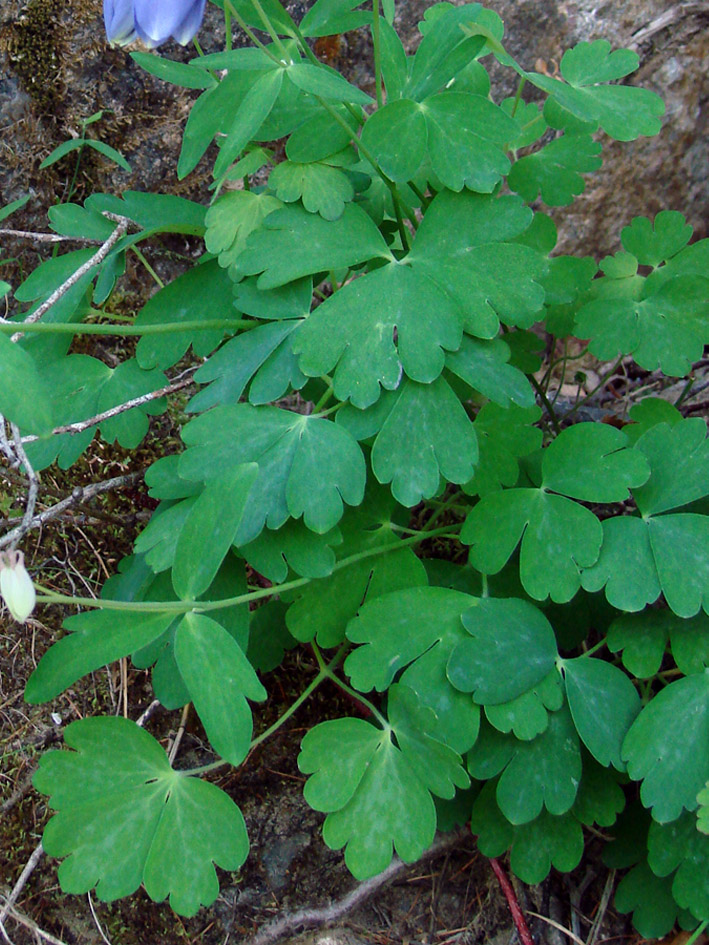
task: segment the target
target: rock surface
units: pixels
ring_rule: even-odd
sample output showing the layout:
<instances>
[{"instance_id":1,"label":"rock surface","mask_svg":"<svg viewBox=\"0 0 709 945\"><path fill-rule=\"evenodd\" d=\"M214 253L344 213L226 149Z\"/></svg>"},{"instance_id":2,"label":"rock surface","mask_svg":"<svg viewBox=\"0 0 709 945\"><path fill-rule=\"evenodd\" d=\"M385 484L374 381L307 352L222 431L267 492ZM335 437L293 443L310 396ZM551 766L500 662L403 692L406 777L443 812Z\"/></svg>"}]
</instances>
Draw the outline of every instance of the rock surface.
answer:
<instances>
[{"instance_id":1,"label":"rock surface","mask_svg":"<svg viewBox=\"0 0 709 945\"><path fill-rule=\"evenodd\" d=\"M104 40L100 0L3 0L0 15L0 198L2 205L30 192L35 198L11 221L14 227L44 230L46 207L65 198L76 165L75 154L46 170L38 169L43 158L60 142L81 133L81 120L103 109L104 117L89 130L127 156L134 170L129 175L92 153L84 154L79 167L74 200L95 190L153 189L205 197L210 173L205 163L183 182L176 179L175 166L183 124L195 92L173 88L143 73L122 49L109 49ZM679 2L669 7L666 0L494 0L488 3L505 20L507 45L527 68L542 60L552 72L563 51L579 41L605 37L614 45L636 48L642 65L631 81L657 91L668 105L660 136L628 143L604 141L604 164L572 207L555 210L564 250L600 255L617 249L620 229L635 216L672 208L684 212L700 237L705 236L709 205L709 152L707 148L709 81L704 64L709 60L709 7L706 2ZM365 87L372 84L367 40L350 34L344 38L333 63ZM419 40L416 25L430 3L425 0L398 2L398 24L409 49ZM220 47L220 12L211 6L199 38L207 52ZM495 93L512 93L515 77L501 72L495 77ZM172 44L162 51L170 57L186 59L191 52ZM290 3L294 16L300 17L309 3Z\"/></svg>"}]
</instances>

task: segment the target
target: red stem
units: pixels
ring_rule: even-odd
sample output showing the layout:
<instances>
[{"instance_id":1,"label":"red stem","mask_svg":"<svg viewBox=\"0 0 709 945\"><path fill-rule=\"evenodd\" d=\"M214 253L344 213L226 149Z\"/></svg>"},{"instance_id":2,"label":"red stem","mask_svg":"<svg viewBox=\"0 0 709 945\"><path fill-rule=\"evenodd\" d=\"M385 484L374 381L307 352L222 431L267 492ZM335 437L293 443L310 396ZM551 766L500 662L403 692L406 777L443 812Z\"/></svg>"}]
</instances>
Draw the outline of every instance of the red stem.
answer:
<instances>
[{"instance_id":1,"label":"red stem","mask_svg":"<svg viewBox=\"0 0 709 945\"><path fill-rule=\"evenodd\" d=\"M489 861L507 901L512 917L522 945L535 945L514 890L503 868L496 858L490 858Z\"/></svg>"}]
</instances>

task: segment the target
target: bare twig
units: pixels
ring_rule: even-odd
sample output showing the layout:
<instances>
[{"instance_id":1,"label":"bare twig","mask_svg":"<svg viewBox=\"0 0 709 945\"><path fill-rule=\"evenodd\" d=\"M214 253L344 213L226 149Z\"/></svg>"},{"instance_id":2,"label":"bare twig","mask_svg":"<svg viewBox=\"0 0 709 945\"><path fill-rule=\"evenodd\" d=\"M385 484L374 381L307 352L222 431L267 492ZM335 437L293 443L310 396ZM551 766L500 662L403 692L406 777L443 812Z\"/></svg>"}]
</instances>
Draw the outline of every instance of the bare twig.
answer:
<instances>
[{"instance_id":1,"label":"bare twig","mask_svg":"<svg viewBox=\"0 0 709 945\"><path fill-rule=\"evenodd\" d=\"M527 914L539 919L560 931L574 941L578 945L588 945L581 938L561 924L554 920L541 914L528 910Z\"/></svg>"},{"instance_id":2,"label":"bare twig","mask_svg":"<svg viewBox=\"0 0 709 945\"><path fill-rule=\"evenodd\" d=\"M696 13L706 12L706 4L702 2L687 2L676 4L665 11L644 27L638 30L633 34L631 43L627 44L631 48L635 48L640 44L671 25Z\"/></svg>"},{"instance_id":3,"label":"bare twig","mask_svg":"<svg viewBox=\"0 0 709 945\"><path fill-rule=\"evenodd\" d=\"M113 214L104 213L103 215L117 222L117 226L109 237L102 244L95 254L81 266L40 305L25 319L23 323L33 323L39 321L46 312L74 285L87 273L93 268L101 263L108 255L113 247L125 234L131 221L124 217L120 217ZM20 321L17 326L21 329L12 336L12 341L17 341L23 334Z\"/></svg>"},{"instance_id":4,"label":"bare twig","mask_svg":"<svg viewBox=\"0 0 709 945\"><path fill-rule=\"evenodd\" d=\"M286 915L267 925L241 945L271 945L285 935L302 928L320 927L336 921L372 896L376 891L412 866L395 857L390 866L381 873L361 883L340 900L326 907L311 909L305 909ZM449 851L459 844L466 833L462 830L440 836L416 863L420 863Z\"/></svg>"},{"instance_id":5,"label":"bare twig","mask_svg":"<svg viewBox=\"0 0 709 945\"><path fill-rule=\"evenodd\" d=\"M66 945L66 943L40 928L37 924L14 907L7 913L16 922L31 930L34 935L47 942L51 945ZM10 940L6 936L6 941Z\"/></svg>"},{"instance_id":6,"label":"bare twig","mask_svg":"<svg viewBox=\"0 0 709 945\"><path fill-rule=\"evenodd\" d=\"M112 945L112 944L105 934L97 916L92 899L90 890L86 896L87 897L91 913L95 924L101 938L106 945Z\"/></svg>"},{"instance_id":7,"label":"bare twig","mask_svg":"<svg viewBox=\"0 0 709 945\"><path fill-rule=\"evenodd\" d=\"M185 731L190 707L189 701L184 707L182 713L178 730L174 741L170 749L168 757L169 762L172 766L178 750Z\"/></svg>"},{"instance_id":8,"label":"bare twig","mask_svg":"<svg viewBox=\"0 0 709 945\"><path fill-rule=\"evenodd\" d=\"M63 242L77 242L89 244L101 244L103 240L83 237L66 236L57 234L36 232L10 229L0 229L0 236L6 236L30 240L34 242L56 243Z\"/></svg>"},{"instance_id":9,"label":"bare twig","mask_svg":"<svg viewBox=\"0 0 709 945\"><path fill-rule=\"evenodd\" d=\"M43 854L43 846L41 840L30 857L0 911L0 926L1 928L9 912L15 904L36 866Z\"/></svg>"},{"instance_id":10,"label":"bare twig","mask_svg":"<svg viewBox=\"0 0 709 945\"><path fill-rule=\"evenodd\" d=\"M194 383L192 377L188 377L157 390L141 395L85 420L59 426L53 429L51 435L70 434L76 434L129 410L182 389ZM32 442L40 438L35 435L29 435L22 438L23 443ZM193 366L189 371L196 371L198 366Z\"/></svg>"},{"instance_id":11,"label":"bare twig","mask_svg":"<svg viewBox=\"0 0 709 945\"><path fill-rule=\"evenodd\" d=\"M0 549L10 545L24 535L27 531L35 528L57 517L73 504L90 498L103 492L109 491L131 485L143 476L144 472L140 471L107 480L84 487L76 487L71 495L33 517L26 529L23 525L18 526L0 538Z\"/></svg>"},{"instance_id":12,"label":"bare twig","mask_svg":"<svg viewBox=\"0 0 709 945\"><path fill-rule=\"evenodd\" d=\"M0 804L0 814L4 815L8 812L29 792L32 787L32 779L34 772L33 770L20 784L7 799Z\"/></svg>"},{"instance_id":13,"label":"bare twig","mask_svg":"<svg viewBox=\"0 0 709 945\"><path fill-rule=\"evenodd\" d=\"M144 727L148 720L154 713L157 708L161 705L159 700L155 699L140 716L136 721L136 725L140 727Z\"/></svg>"},{"instance_id":14,"label":"bare twig","mask_svg":"<svg viewBox=\"0 0 709 945\"><path fill-rule=\"evenodd\" d=\"M513 888L508 877L500 863L496 858L490 858L489 861L507 901L514 923L522 945L535 945Z\"/></svg>"},{"instance_id":15,"label":"bare twig","mask_svg":"<svg viewBox=\"0 0 709 945\"><path fill-rule=\"evenodd\" d=\"M11 548L15 548L25 533L29 531L34 515L39 488L39 482L38 477L24 450L19 429L16 424L12 423L10 425L13 436L13 448L23 467L28 480L28 495L24 513L21 523L13 531L14 537L9 543Z\"/></svg>"},{"instance_id":16,"label":"bare twig","mask_svg":"<svg viewBox=\"0 0 709 945\"><path fill-rule=\"evenodd\" d=\"M596 912L592 926L588 936L586 945L594 945L598 936L601 924L606 913L614 887L616 871L612 869L609 873L605 883L599 906Z\"/></svg>"}]
</instances>

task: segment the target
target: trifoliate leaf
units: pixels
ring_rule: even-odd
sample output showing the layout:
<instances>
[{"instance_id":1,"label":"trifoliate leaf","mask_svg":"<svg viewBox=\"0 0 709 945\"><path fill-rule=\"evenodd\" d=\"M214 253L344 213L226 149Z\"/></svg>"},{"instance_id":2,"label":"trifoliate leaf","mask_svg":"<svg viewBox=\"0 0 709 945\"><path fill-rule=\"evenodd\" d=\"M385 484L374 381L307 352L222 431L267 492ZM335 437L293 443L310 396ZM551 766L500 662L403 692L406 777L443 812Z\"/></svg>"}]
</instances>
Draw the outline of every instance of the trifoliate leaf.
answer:
<instances>
[{"instance_id":1,"label":"trifoliate leaf","mask_svg":"<svg viewBox=\"0 0 709 945\"><path fill-rule=\"evenodd\" d=\"M195 322L218 319L227 320L238 318L238 313L233 309L232 282L220 269L215 260L192 268L153 295L136 316L135 325L144 326L166 323ZM157 367L164 371L178 362L185 354L191 345L195 356L205 357L219 344L228 328L206 330L190 329L183 331L173 329L169 333L146 335L139 340L136 350L136 356L139 366L144 369Z\"/></svg>"},{"instance_id":2,"label":"trifoliate leaf","mask_svg":"<svg viewBox=\"0 0 709 945\"><path fill-rule=\"evenodd\" d=\"M648 835L648 864L656 875L664 877L676 870L672 883L672 894L675 901L682 909L687 909L697 920L705 920L709 914L709 837L697 830L695 818L685 813L671 823L652 823Z\"/></svg>"},{"instance_id":3,"label":"trifoliate leaf","mask_svg":"<svg viewBox=\"0 0 709 945\"><path fill-rule=\"evenodd\" d=\"M238 190L224 194L215 201L207 212L205 242L208 251L218 255L219 265L228 270L230 278L236 281L243 275L240 265L240 257L244 251L248 236L262 225L264 219L272 212L282 207L282 202L272 195L264 193L258 194L252 191Z\"/></svg>"},{"instance_id":4,"label":"trifoliate leaf","mask_svg":"<svg viewBox=\"0 0 709 945\"><path fill-rule=\"evenodd\" d=\"M510 357L510 350L507 344L501 339L485 341L464 336L458 349L446 355L446 367L473 388L495 403L503 407L507 407L514 404L522 408L531 408L534 404L534 393L526 377L515 367L507 363Z\"/></svg>"},{"instance_id":5,"label":"trifoliate leaf","mask_svg":"<svg viewBox=\"0 0 709 945\"><path fill-rule=\"evenodd\" d=\"M392 494L403 506L411 507L437 493L442 478L451 482L460 483L468 481L473 473L479 455L474 427L460 402L444 379L439 378L430 384L420 384L408 379L394 395L389 395L394 402L377 436L371 455L372 470L380 483L391 483Z\"/></svg>"},{"instance_id":6,"label":"trifoliate leaf","mask_svg":"<svg viewBox=\"0 0 709 945\"><path fill-rule=\"evenodd\" d=\"M245 862L249 846L243 816L231 798L214 785L173 771L161 746L144 730L122 717L98 717L71 723L64 731L65 743L75 751L51 751L43 755L33 780L36 789L50 796L49 803L57 812L48 823L43 836L44 849L50 856L67 857L59 868L59 879L65 893L81 894L94 889L102 902L133 894L143 882L151 899L161 901L169 895L171 908L183 916L194 916L201 905L210 905L220 892L215 867L235 871Z\"/></svg>"},{"instance_id":7,"label":"trifoliate leaf","mask_svg":"<svg viewBox=\"0 0 709 945\"><path fill-rule=\"evenodd\" d=\"M173 586L180 598L187 601L196 599L209 587L228 553L243 517L249 495L258 475L258 466L252 462L227 468L224 473L209 480L191 507L179 534L176 546L172 572Z\"/></svg>"},{"instance_id":8,"label":"trifoliate leaf","mask_svg":"<svg viewBox=\"0 0 709 945\"><path fill-rule=\"evenodd\" d=\"M279 379L278 387L282 388L271 401L283 394L292 378L301 386L306 380L297 368L291 347L292 341L291 336L300 326L300 320L289 319L282 321L274 321L249 330L226 342L194 375L195 382L210 385L196 394L190 401L187 410L195 413L202 412L214 406L239 403L247 383L253 378L262 386L267 377L269 383ZM292 366L284 355L287 347L291 350Z\"/></svg>"},{"instance_id":9,"label":"trifoliate leaf","mask_svg":"<svg viewBox=\"0 0 709 945\"><path fill-rule=\"evenodd\" d=\"M547 730L531 741L520 741L512 736L502 734L484 723L481 727L480 736L468 755L468 770L474 778L486 779L502 772L497 784L496 797L502 813L512 824L523 824L535 819L544 807L553 815L565 814L572 806L576 797L582 770L581 755L579 742L568 708L563 708L550 715Z\"/></svg>"},{"instance_id":10,"label":"trifoliate leaf","mask_svg":"<svg viewBox=\"0 0 709 945\"><path fill-rule=\"evenodd\" d=\"M563 668L568 704L576 729L584 743L595 759L605 767L611 765L620 771L625 771L626 766L621 757L623 741L640 710L640 698L630 680L619 668L603 660L581 657L563 661Z\"/></svg>"},{"instance_id":11,"label":"trifoliate leaf","mask_svg":"<svg viewBox=\"0 0 709 945\"><path fill-rule=\"evenodd\" d=\"M331 849L345 848L345 863L356 878L364 879L377 874L389 865L394 849L406 863L419 858L432 841L436 826L436 812L430 793L417 776L403 751L393 745L390 733L359 719L340 719L319 724L304 737L298 763L301 772L312 775L304 789L305 799L314 809L328 812L323 829L323 838Z\"/></svg>"},{"instance_id":12,"label":"trifoliate leaf","mask_svg":"<svg viewBox=\"0 0 709 945\"><path fill-rule=\"evenodd\" d=\"M344 641L346 625L365 602L392 591L426 584L426 572L421 562L410 548L400 546L400 538L392 527L392 498L382 490L374 489L370 486L364 503L358 508L347 512L339 525L344 542L336 550L338 562L349 557L356 559L326 578L311 583L295 592L287 616L288 629L298 639L306 643L315 638L322 647L333 647ZM381 548L385 553L368 555Z\"/></svg>"},{"instance_id":13,"label":"trifoliate leaf","mask_svg":"<svg viewBox=\"0 0 709 945\"><path fill-rule=\"evenodd\" d=\"M64 622L64 627L71 632L54 644L44 655L28 680L24 696L27 703L34 704L49 701L89 673L126 656L160 637L175 617L175 613L137 613L133 611L97 609L74 615Z\"/></svg>"},{"instance_id":14,"label":"trifoliate leaf","mask_svg":"<svg viewBox=\"0 0 709 945\"><path fill-rule=\"evenodd\" d=\"M262 701L267 695L247 657L230 634L218 623L204 614L187 613L176 628L174 648L177 666L208 737L216 753L234 765L240 764L248 754L253 729L251 712L246 699ZM219 667L219 677L215 680L215 667Z\"/></svg>"},{"instance_id":15,"label":"trifoliate leaf","mask_svg":"<svg viewBox=\"0 0 709 945\"><path fill-rule=\"evenodd\" d=\"M364 693L373 688L384 692L402 668L401 682L415 691L422 703L432 709L436 718L427 732L460 752L464 752L476 741L479 725L479 711L469 696L453 688L446 675L446 664L453 649L466 635L459 616L476 601L467 594L440 587L416 587L387 594L366 603L347 627L347 636L351 642L362 644L347 657L344 665L354 687Z\"/></svg>"},{"instance_id":16,"label":"trifoliate leaf","mask_svg":"<svg viewBox=\"0 0 709 945\"><path fill-rule=\"evenodd\" d=\"M297 518L303 515L306 526L323 535L338 522L343 512L343 502L357 506L362 500L365 482L365 464L361 451L353 438L342 428L327 420L305 416L275 407L255 407L246 403L216 408L190 422L183 430L183 438L188 448L180 459L179 472L184 478L209 481L240 464L257 462L259 475L245 503L245 510L234 540L235 545L245 544L257 537L263 527L278 528L290 517Z\"/></svg>"},{"instance_id":17,"label":"trifoliate leaf","mask_svg":"<svg viewBox=\"0 0 709 945\"><path fill-rule=\"evenodd\" d=\"M607 519L603 524L603 545L598 563L583 573L583 587L595 592L605 585L607 600L626 612L640 610L663 593L671 609L681 617L693 617L703 605L709 613L709 565L702 550L709 539L709 517L692 513L662 514L701 498L709 492L709 450L703 420L684 420L673 426L664 423L653 427L638 440L635 450L645 454L652 472L646 484L632 491L643 518L627 517Z\"/></svg>"},{"instance_id":18,"label":"trifoliate leaf","mask_svg":"<svg viewBox=\"0 0 709 945\"><path fill-rule=\"evenodd\" d=\"M476 703L483 705L506 703L525 693L541 682L553 669L558 653L553 629L544 615L528 601L512 599L483 598L461 615L462 622L469 635L456 644L448 660L447 675L451 683L463 692L471 692Z\"/></svg>"},{"instance_id":19,"label":"trifoliate leaf","mask_svg":"<svg viewBox=\"0 0 709 945\"><path fill-rule=\"evenodd\" d=\"M319 213L325 220L332 221L336 220L343 214L345 205L354 198L354 189L350 181L341 169L325 162L301 163L285 161L276 166L269 176L269 185L279 199L286 203L292 203L302 198L303 207L310 213Z\"/></svg>"},{"instance_id":20,"label":"trifoliate leaf","mask_svg":"<svg viewBox=\"0 0 709 945\"><path fill-rule=\"evenodd\" d=\"M527 883L538 883L545 879L552 866L564 872L568 872L577 866L583 853L583 831L577 819L569 814L554 816L545 811L529 823L514 826L502 815L495 798L495 781L490 781L474 801L471 819L471 831L476 834L479 850L486 856L498 856L511 846L510 864L515 875Z\"/></svg>"},{"instance_id":21,"label":"trifoliate leaf","mask_svg":"<svg viewBox=\"0 0 709 945\"><path fill-rule=\"evenodd\" d=\"M387 710L388 719L394 731L398 745L421 781L433 794L441 798L450 799L455 795L456 790L469 787L470 781L463 767L460 755L442 741L432 736L430 732L435 731L438 720L434 711L419 698L416 692L408 686L396 683L388 689Z\"/></svg>"},{"instance_id":22,"label":"trifoliate leaf","mask_svg":"<svg viewBox=\"0 0 709 945\"><path fill-rule=\"evenodd\" d=\"M606 424L592 423L579 423L564 429L545 451L542 463L543 488L583 501L611 503L623 501L630 497L629 488L639 486L646 482L650 474L649 462L635 450L626 449L626 438L622 431Z\"/></svg>"},{"instance_id":23,"label":"trifoliate leaf","mask_svg":"<svg viewBox=\"0 0 709 945\"><path fill-rule=\"evenodd\" d=\"M603 536L601 524L589 510L566 498L537 489L516 489L485 495L468 515L461 532L461 541L471 545L470 562L475 569L488 574L495 574L506 564L521 539L520 576L525 591L536 600L544 600L549 594L554 602L563 603L571 599L579 588L581 568L591 566L598 558Z\"/></svg>"},{"instance_id":24,"label":"trifoliate leaf","mask_svg":"<svg viewBox=\"0 0 709 945\"><path fill-rule=\"evenodd\" d=\"M296 204L273 212L258 230L248 238L246 247L239 257L239 270L245 275L261 273L257 283L260 290L278 287L301 277L322 271L350 267L373 258L391 259L391 254L383 237L373 222L361 208L353 204L347 204L342 215L336 221L328 221Z\"/></svg>"},{"instance_id":25,"label":"trifoliate leaf","mask_svg":"<svg viewBox=\"0 0 709 945\"><path fill-rule=\"evenodd\" d=\"M528 202L533 202L541 191L541 200L549 206L565 206L573 202L574 197L584 192L585 184L581 174L593 172L601 166L601 145L586 134L566 135L551 141L539 150L516 161L507 178L510 189L519 194Z\"/></svg>"},{"instance_id":26,"label":"trifoliate leaf","mask_svg":"<svg viewBox=\"0 0 709 945\"><path fill-rule=\"evenodd\" d=\"M651 939L660 939L673 929L680 911L672 893L672 880L668 877L657 877L644 860L632 868L621 880L617 887L614 902L615 908L621 913L633 913L633 925L643 937Z\"/></svg>"},{"instance_id":27,"label":"trifoliate leaf","mask_svg":"<svg viewBox=\"0 0 709 945\"><path fill-rule=\"evenodd\" d=\"M638 68L639 60L637 53L626 49L611 50L610 43L604 39L591 42L582 42L564 53L559 66L563 82L549 76L536 73L525 73L528 80L548 93L564 109L584 122L597 122L608 135L620 141L630 141L642 135L649 136L657 134L661 128L660 117L664 111L664 103L655 93L635 87L607 84L633 72Z\"/></svg>"},{"instance_id":28,"label":"trifoliate leaf","mask_svg":"<svg viewBox=\"0 0 709 945\"><path fill-rule=\"evenodd\" d=\"M214 177L219 178L228 171L229 167L239 156L249 142L257 138L259 131L273 109L283 85L284 69L275 66L265 71L260 75L254 73L247 92L238 102L235 110L233 106L225 137L220 142L220 149L214 165Z\"/></svg>"},{"instance_id":29,"label":"trifoliate leaf","mask_svg":"<svg viewBox=\"0 0 709 945\"><path fill-rule=\"evenodd\" d=\"M621 230L621 240L624 247L628 252L635 256L640 264L656 267L663 262L672 258L685 247L692 235L692 227L687 224L683 215L675 211L661 211L655 216L654 223L644 217L635 217L630 225Z\"/></svg>"},{"instance_id":30,"label":"trifoliate leaf","mask_svg":"<svg viewBox=\"0 0 709 945\"><path fill-rule=\"evenodd\" d=\"M310 530L302 522L289 520L277 530L266 529L253 541L240 547L239 551L252 566L257 571L275 583L281 583L286 580L289 567L302 576L313 578L322 578L332 573L336 562L336 557L333 547L342 543L342 535L337 527L321 535Z\"/></svg>"},{"instance_id":31,"label":"trifoliate leaf","mask_svg":"<svg viewBox=\"0 0 709 945\"><path fill-rule=\"evenodd\" d=\"M528 147L540 139L547 129L547 125L539 105L532 102L527 102L514 96L501 100L500 106L509 116L516 119L521 129L520 135L508 143L509 149L515 151ZM489 87L485 90L481 90L479 94L489 94Z\"/></svg>"},{"instance_id":32,"label":"trifoliate leaf","mask_svg":"<svg viewBox=\"0 0 709 945\"><path fill-rule=\"evenodd\" d=\"M548 727L549 713L560 709L564 701L564 690L559 672L555 668L540 682L513 700L495 705L485 705L485 716L493 727L506 734L512 733L519 740L528 741L540 735Z\"/></svg>"},{"instance_id":33,"label":"trifoliate leaf","mask_svg":"<svg viewBox=\"0 0 709 945\"><path fill-rule=\"evenodd\" d=\"M629 445L633 446L649 429L662 423L667 423L672 426L680 422L683 418L679 410L667 401L660 398L649 397L644 399L630 408L629 415L631 422L626 425L623 430L627 437Z\"/></svg>"},{"instance_id":34,"label":"trifoliate leaf","mask_svg":"<svg viewBox=\"0 0 709 945\"><path fill-rule=\"evenodd\" d=\"M347 32L371 22L372 14L368 11L356 10L362 6L362 0L317 0L300 23L300 28L304 36L324 36Z\"/></svg>"},{"instance_id":35,"label":"trifoliate leaf","mask_svg":"<svg viewBox=\"0 0 709 945\"><path fill-rule=\"evenodd\" d=\"M536 406L523 408L511 405L505 409L493 403L483 405L474 422L480 454L473 478L462 487L467 494L483 496L498 491L504 486L514 486L519 476L518 459L540 448L542 443L542 431L533 425L541 415L541 409Z\"/></svg>"},{"instance_id":36,"label":"trifoliate leaf","mask_svg":"<svg viewBox=\"0 0 709 945\"><path fill-rule=\"evenodd\" d=\"M641 797L644 805L652 808L654 819L662 823L674 820L682 814L682 808L692 812L697 807L697 794L709 778L709 673L705 671L673 682L656 694L642 710L630 729L622 746L622 758L628 762L628 774L634 780L642 780Z\"/></svg>"}]
</instances>

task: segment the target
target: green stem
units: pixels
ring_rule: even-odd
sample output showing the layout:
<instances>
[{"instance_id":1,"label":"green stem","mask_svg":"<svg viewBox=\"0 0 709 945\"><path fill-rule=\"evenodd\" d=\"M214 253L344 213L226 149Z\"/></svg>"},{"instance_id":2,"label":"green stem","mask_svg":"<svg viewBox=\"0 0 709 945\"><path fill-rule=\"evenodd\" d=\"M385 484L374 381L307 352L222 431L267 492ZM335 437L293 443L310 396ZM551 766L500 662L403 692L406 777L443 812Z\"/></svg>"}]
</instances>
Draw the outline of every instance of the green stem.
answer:
<instances>
[{"instance_id":1,"label":"green stem","mask_svg":"<svg viewBox=\"0 0 709 945\"><path fill-rule=\"evenodd\" d=\"M311 645L322 674L329 679L343 691L369 710L385 730L391 729L389 724L385 718L371 702L359 692L351 687L339 678L333 671L333 663L326 666L323 659L317 644L313 641Z\"/></svg>"},{"instance_id":2,"label":"green stem","mask_svg":"<svg viewBox=\"0 0 709 945\"><path fill-rule=\"evenodd\" d=\"M281 39L278 35L265 12L259 0L251 0L252 5L256 11L263 24L265 29L268 33L276 46L280 51L284 61L289 62L290 58Z\"/></svg>"},{"instance_id":3,"label":"green stem","mask_svg":"<svg viewBox=\"0 0 709 945\"><path fill-rule=\"evenodd\" d=\"M423 209L426 210L430 204L430 198L425 195L423 191L419 188L412 181L408 181L408 186L418 198L421 202Z\"/></svg>"},{"instance_id":4,"label":"green stem","mask_svg":"<svg viewBox=\"0 0 709 945\"><path fill-rule=\"evenodd\" d=\"M225 4L224 10L225 30L225 47L226 51L231 51L232 47L232 37L231 12Z\"/></svg>"},{"instance_id":5,"label":"green stem","mask_svg":"<svg viewBox=\"0 0 709 945\"><path fill-rule=\"evenodd\" d=\"M693 932L686 941L684 945L693 945L699 937L705 930L709 924L709 919L705 919Z\"/></svg>"},{"instance_id":6,"label":"green stem","mask_svg":"<svg viewBox=\"0 0 709 945\"><path fill-rule=\"evenodd\" d=\"M584 657L588 657L592 655L602 648L606 645L606 639L605 637L592 647L580 654Z\"/></svg>"},{"instance_id":7,"label":"green stem","mask_svg":"<svg viewBox=\"0 0 709 945\"><path fill-rule=\"evenodd\" d=\"M522 77L519 81L515 97L511 114L511 117L514 118L515 114L520 102L523 89L526 83L526 79Z\"/></svg>"},{"instance_id":8,"label":"green stem","mask_svg":"<svg viewBox=\"0 0 709 945\"><path fill-rule=\"evenodd\" d=\"M549 400L546 394L536 379L533 375L528 375L529 380L540 398L546 409L553 427L558 435L561 431L561 427L558 419L552 405Z\"/></svg>"},{"instance_id":9,"label":"green stem","mask_svg":"<svg viewBox=\"0 0 709 945\"><path fill-rule=\"evenodd\" d=\"M154 335L180 331L195 331L221 329L251 328L258 324L251 319L211 319L200 321L171 322L160 324L136 325L123 325L84 323L48 323L0 322L0 333L13 333L17 331L32 333L128 336Z\"/></svg>"},{"instance_id":10,"label":"green stem","mask_svg":"<svg viewBox=\"0 0 709 945\"><path fill-rule=\"evenodd\" d=\"M282 67L283 63L264 43L262 43L249 27L234 5L230 0L225 0L225 10L228 6L229 11L240 27L250 40L256 46L270 58L275 63Z\"/></svg>"},{"instance_id":11,"label":"green stem","mask_svg":"<svg viewBox=\"0 0 709 945\"><path fill-rule=\"evenodd\" d=\"M88 598L57 594L35 583L36 589L44 592L37 595L37 602L49 604L72 604L97 609L136 612L159 612L181 614L192 612L201 613L237 606L304 586L312 582L312 578L302 577L281 584L236 596L215 601L155 601L143 602ZM450 526L438 529L395 542L366 549L344 558L335 564L331 573L339 571L362 560L387 554L415 544L419 544L423 540L444 535L451 537Z\"/></svg>"},{"instance_id":12,"label":"green stem","mask_svg":"<svg viewBox=\"0 0 709 945\"><path fill-rule=\"evenodd\" d=\"M380 9L379 0L373 0L373 12L372 33L374 57L375 79L377 107L381 108L383 104L381 61L380 32Z\"/></svg>"},{"instance_id":13,"label":"green stem","mask_svg":"<svg viewBox=\"0 0 709 945\"><path fill-rule=\"evenodd\" d=\"M314 405L312 413L318 415L333 395L333 384L332 380L329 376L325 375L321 378L327 383L327 388L320 400Z\"/></svg>"},{"instance_id":14,"label":"green stem","mask_svg":"<svg viewBox=\"0 0 709 945\"><path fill-rule=\"evenodd\" d=\"M446 511L455 505L458 498L462 495L462 491L459 490L454 493L435 510L426 524L426 529L430 529L435 521Z\"/></svg>"},{"instance_id":15,"label":"green stem","mask_svg":"<svg viewBox=\"0 0 709 945\"><path fill-rule=\"evenodd\" d=\"M139 248L135 245L130 247L134 253L154 280L160 289L164 288L165 284L155 271Z\"/></svg>"},{"instance_id":16,"label":"green stem","mask_svg":"<svg viewBox=\"0 0 709 945\"><path fill-rule=\"evenodd\" d=\"M583 398L573 405L573 407L566 413L565 417L570 418L582 406L590 400L599 390L603 388L614 375L617 369L622 362L624 356L620 356L611 368L595 388Z\"/></svg>"}]
</instances>

